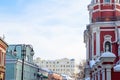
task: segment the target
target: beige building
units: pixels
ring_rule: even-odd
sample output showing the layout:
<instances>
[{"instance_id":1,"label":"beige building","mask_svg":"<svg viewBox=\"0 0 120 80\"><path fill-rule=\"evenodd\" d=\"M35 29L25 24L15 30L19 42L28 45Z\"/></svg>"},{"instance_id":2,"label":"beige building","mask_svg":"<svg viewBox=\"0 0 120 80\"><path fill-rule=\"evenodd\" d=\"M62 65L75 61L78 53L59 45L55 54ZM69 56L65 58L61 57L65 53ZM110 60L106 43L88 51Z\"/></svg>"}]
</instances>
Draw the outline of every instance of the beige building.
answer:
<instances>
[{"instance_id":1,"label":"beige building","mask_svg":"<svg viewBox=\"0 0 120 80\"><path fill-rule=\"evenodd\" d=\"M5 60L6 54L6 50L8 46L6 42L5 42L3 38L0 37L0 80L5 80Z\"/></svg>"},{"instance_id":2,"label":"beige building","mask_svg":"<svg viewBox=\"0 0 120 80\"><path fill-rule=\"evenodd\" d=\"M75 72L75 59L68 59L66 58L54 60L43 60L39 58L38 57L35 61L36 65L37 64L42 68L47 68L52 71L59 74L65 74L70 76L74 76L73 75Z\"/></svg>"}]
</instances>

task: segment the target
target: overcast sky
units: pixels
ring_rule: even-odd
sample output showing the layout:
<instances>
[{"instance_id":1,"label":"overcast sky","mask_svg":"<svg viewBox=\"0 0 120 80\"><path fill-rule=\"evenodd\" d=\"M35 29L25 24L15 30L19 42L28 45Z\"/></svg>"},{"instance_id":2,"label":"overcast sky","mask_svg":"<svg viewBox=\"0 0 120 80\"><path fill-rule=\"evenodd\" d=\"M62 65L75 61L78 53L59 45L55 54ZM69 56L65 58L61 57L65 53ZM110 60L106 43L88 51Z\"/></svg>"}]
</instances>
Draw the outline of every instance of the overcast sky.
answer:
<instances>
[{"instance_id":1,"label":"overcast sky","mask_svg":"<svg viewBox=\"0 0 120 80\"><path fill-rule=\"evenodd\" d=\"M40 57L43 59L51 59L51 60L63 58L74 58L78 61L82 59L85 59L86 49L85 50L85 45L83 42L83 33L86 28L86 26L89 22L89 20L87 6L90 2L90 0L0 0L0 23L1 29L0 33L1 37L4 33L5 37L5 41L9 44L31 44L33 47L35 51L35 55L34 58L39 57Z\"/></svg>"}]
</instances>

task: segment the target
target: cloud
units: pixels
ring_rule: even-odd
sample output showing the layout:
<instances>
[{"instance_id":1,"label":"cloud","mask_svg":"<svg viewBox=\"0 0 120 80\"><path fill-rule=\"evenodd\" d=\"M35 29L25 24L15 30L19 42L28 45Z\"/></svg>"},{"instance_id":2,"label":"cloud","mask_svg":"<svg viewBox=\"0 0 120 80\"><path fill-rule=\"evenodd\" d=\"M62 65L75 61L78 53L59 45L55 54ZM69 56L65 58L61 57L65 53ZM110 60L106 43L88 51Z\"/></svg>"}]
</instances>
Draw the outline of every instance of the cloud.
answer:
<instances>
[{"instance_id":1,"label":"cloud","mask_svg":"<svg viewBox=\"0 0 120 80\"><path fill-rule=\"evenodd\" d=\"M86 25L88 22L88 18L87 9L84 7L88 7L84 4L86 4L89 2L86 0L81 2L80 0L35 0L33 3L33 0L29 1L29 3L24 1L25 0L17 0L20 1L16 4L20 4L17 6L20 8L19 11L15 15L7 13L3 14L4 12L1 14L0 15L1 19L0 20L0 24L2 27L1 34L5 34L6 38L5 40L10 44L14 44L14 43L18 44L21 43L32 44L36 52L35 57L39 56L39 57L47 59L53 59L65 57L72 58L81 59L85 58L85 46L83 42L83 32L86 27Z\"/></svg>"}]
</instances>

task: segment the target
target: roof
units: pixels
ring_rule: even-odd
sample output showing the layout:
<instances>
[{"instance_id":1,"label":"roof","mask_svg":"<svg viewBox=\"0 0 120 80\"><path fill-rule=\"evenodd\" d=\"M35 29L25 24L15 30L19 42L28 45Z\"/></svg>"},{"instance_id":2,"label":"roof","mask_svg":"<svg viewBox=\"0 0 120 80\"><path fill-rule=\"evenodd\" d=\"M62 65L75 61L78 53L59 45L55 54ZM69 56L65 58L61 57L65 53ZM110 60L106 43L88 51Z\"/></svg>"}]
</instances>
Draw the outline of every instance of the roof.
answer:
<instances>
[{"instance_id":1,"label":"roof","mask_svg":"<svg viewBox=\"0 0 120 80\"><path fill-rule=\"evenodd\" d=\"M95 65L96 61L95 63L95 60L90 60L90 66L92 69L93 65Z\"/></svg>"},{"instance_id":2,"label":"roof","mask_svg":"<svg viewBox=\"0 0 120 80\"><path fill-rule=\"evenodd\" d=\"M41 68L41 70L43 70L47 72L51 72L52 71L47 68Z\"/></svg>"},{"instance_id":3,"label":"roof","mask_svg":"<svg viewBox=\"0 0 120 80\"><path fill-rule=\"evenodd\" d=\"M85 78L85 80L90 80L90 77L86 77L88 78Z\"/></svg>"},{"instance_id":4,"label":"roof","mask_svg":"<svg viewBox=\"0 0 120 80\"><path fill-rule=\"evenodd\" d=\"M119 65L114 66L114 71L120 71L120 64L117 64Z\"/></svg>"},{"instance_id":5,"label":"roof","mask_svg":"<svg viewBox=\"0 0 120 80\"><path fill-rule=\"evenodd\" d=\"M108 52L104 52L101 56L102 57L116 57L114 53L110 52L106 51Z\"/></svg>"},{"instance_id":6,"label":"roof","mask_svg":"<svg viewBox=\"0 0 120 80\"><path fill-rule=\"evenodd\" d=\"M69 75L63 74L60 75L64 78L62 79L67 79L72 80L72 79Z\"/></svg>"}]
</instances>

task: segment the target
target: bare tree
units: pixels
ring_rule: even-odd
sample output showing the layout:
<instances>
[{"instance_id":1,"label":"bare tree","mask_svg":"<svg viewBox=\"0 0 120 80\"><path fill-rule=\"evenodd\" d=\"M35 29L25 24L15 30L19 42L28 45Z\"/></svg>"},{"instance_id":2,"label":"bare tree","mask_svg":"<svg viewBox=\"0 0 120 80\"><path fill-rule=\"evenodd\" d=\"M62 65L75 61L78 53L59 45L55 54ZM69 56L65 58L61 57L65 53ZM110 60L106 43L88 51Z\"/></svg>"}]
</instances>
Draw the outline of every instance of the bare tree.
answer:
<instances>
[{"instance_id":1,"label":"bare tree","mask_svg":"<svg viewBox=\"0 0 120 80\"><path fill-rule=\"evenodd\" d=\"M86 64L86 60L81 60L81 61L78 66L79 71L80 70L78 74L77 75L79 79L83 79L84 77L84 69Z\"/></svg>"}]
</instances>

